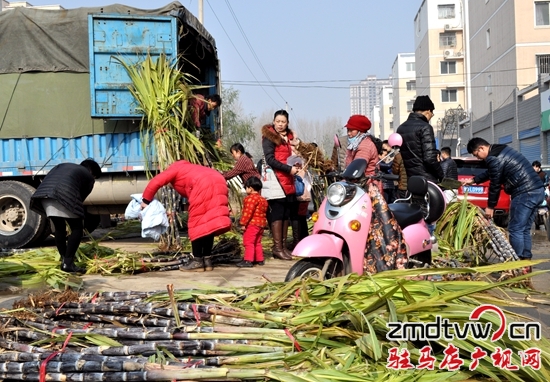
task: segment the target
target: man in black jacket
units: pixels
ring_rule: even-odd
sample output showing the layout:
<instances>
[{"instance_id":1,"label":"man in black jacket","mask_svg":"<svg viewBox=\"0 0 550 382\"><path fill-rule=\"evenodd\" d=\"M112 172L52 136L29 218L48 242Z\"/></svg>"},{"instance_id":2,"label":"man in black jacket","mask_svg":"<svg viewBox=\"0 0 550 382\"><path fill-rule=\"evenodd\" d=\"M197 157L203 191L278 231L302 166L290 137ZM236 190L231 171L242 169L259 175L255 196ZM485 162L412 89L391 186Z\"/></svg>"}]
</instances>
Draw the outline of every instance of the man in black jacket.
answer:
<instances>
[{"instance_id":1,"label":"man in black jacket","mask_svg":"<svg viewBox=\"0 0 550 382\"><path fill-rule=\"evenodd\" d=\"M487 171L472 178L461 182L465 185L481 183L490 180L488 205L484 212L488 218L492 218L502 185L506 193L511 195L510 216L508 227L510 242L520 259L532 259L531 227L534 221L538 206L544 199L544 190L542 182L528 160L519 152L503 144L496 144L490 145L486 140L477 137L471 139L467 145L467 151L479 159L483 159L487 165Z\"/></svg>"},{"instance_id":2,"label":"man in black jacket","mask_svg":"<svg viewBox=\"0 0 550 382\"><path fill-rule=\"evenodd\" d=\"M405 122L399 126L396 132L402 136L403 140L403 144L400 149L408 178L414 175L418 175L436 183L443 179L443 171L437 157L437 151L435 141L434 131L429 122L433 116L434 105L428 96L418 96L415 101L413 107L413 111Z\"/></svg>"},{"instance_id":3,"label":"man in black jacket","mask_svg":"<svg viewBox=\"0 0 550 382\"><path fill-rule=\"evenodd\" d=\"M32 196L30 205L31 209L39 213L45 213L52 222L55 229L54 235L56 246L60 254L62 261L61 269L66 272L75 273L84 273L85 269L76 266L74 262L76 253L82 238L84 226L83 221L85 217L85 208L83 202L93 190L95 180L101 176L101 169L98 163L91 159L85 159L80 165L72 163L63 163L56 166L48 173ZM67 238L66 224L70 226L71 232Z\"/></svg>"},{"instance_id":4,"label":"man in black jacket","mask_svg":"<svg viewBox=\"0 0 550 382\"><path fill-rule=\"evenodd\" d=\"M440 155L441 159L440 164L444 174L444 177L449 179L458 180L458 173L457 166L455 162L451 157L451 151L450 147L444 147L440 149L441 154Z\"/></svg>"}]
</instances>

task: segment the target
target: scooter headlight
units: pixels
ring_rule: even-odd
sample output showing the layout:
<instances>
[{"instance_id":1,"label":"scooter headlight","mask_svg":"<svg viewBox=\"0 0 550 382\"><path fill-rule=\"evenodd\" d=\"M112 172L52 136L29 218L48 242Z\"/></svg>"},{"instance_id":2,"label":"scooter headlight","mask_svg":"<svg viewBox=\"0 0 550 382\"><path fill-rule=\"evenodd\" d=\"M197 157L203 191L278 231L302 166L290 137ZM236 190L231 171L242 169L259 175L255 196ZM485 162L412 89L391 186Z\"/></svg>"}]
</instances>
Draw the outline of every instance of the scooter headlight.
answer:
<instances>
[{"instance_id":1,"label":"scooter headlight","mask_svg":"<svg viewBox=\"0 0 550 382\"><path fill-rule=\"evenodd\" d=\"M354 185L348 185L341 182L337 182L329 186L327 190L327 198L329 203L334 206L340 206L346 203L353 198L355 194L356 186Z\"/></svg>"}]
</instances>

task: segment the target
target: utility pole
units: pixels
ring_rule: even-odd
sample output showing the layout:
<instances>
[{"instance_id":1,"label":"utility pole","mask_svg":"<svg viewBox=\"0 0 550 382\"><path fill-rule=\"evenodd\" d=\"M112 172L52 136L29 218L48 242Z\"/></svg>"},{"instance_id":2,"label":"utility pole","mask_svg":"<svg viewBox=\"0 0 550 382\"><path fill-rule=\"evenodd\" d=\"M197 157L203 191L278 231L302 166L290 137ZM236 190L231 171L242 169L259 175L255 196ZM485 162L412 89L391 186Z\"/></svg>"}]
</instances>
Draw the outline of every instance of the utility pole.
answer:
<instances>
[{"instance_id":1,"label":"utility pole","mask_svg":"<svg viewBox=\"0 0 550 382\"><path fill-rule=\"evenodd\" d=\"M198 0L198 18L200 23L203 24L204 24L203 21L204 17L203 16L203 0Z\"/></svg>"}]
</instances>

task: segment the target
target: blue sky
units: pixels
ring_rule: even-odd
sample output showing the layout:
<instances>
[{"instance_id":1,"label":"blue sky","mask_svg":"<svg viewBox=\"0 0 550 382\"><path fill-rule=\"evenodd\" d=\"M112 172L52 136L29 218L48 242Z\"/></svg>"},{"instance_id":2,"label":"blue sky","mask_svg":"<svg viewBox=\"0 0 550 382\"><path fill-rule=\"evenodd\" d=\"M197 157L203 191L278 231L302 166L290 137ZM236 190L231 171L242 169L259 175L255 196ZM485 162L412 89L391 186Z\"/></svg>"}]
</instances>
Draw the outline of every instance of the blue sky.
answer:
<instances>
[{"instance_id":1,"label":"blue sky","mask_svg":"<svg viewBox=\"0 0 550 382\"><path fill-rule=\"evenodd\" d=\"M414 51L413 21L422 1L414 0L204 0L204 25L216 40L222 71L222 83L239 91L241 104L246 114L258 116L267 111L285 108L286 102L291 110L291 118L302 120L321 121L329 117L336 117L345 122L350 115L349 86L371 75L386 79L390 74L392 65L398 53ZM28 0L32 5L59 4L66 8L106 5L118 2L127 5L147 9L160 7L168 3L139 0L98 1L94 0ZM180 0L182 4L198 17L198 0Z\"/></svg>"}]
</instances>

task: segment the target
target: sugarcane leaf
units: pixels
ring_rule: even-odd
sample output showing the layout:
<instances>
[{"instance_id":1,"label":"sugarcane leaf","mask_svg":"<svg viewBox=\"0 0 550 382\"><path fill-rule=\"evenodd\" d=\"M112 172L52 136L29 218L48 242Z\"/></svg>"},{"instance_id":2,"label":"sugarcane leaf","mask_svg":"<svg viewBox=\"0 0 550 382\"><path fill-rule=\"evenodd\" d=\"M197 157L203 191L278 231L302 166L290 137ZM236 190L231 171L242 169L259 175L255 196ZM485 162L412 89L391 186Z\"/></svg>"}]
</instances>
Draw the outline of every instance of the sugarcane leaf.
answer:
<instances>
[{"instance_id":1,"label":"sugarcane leaf","mask_svg":"<svg viewBox=\"0 0 550 382\"><path fill-rule=\"evenodd\" d=\"M84 336L84 338L91 343L97 346L109 346L113 347L122 346L122 344L115 340L106 336L99 334L88 334Z\"/></svg>"}]
</instances>

